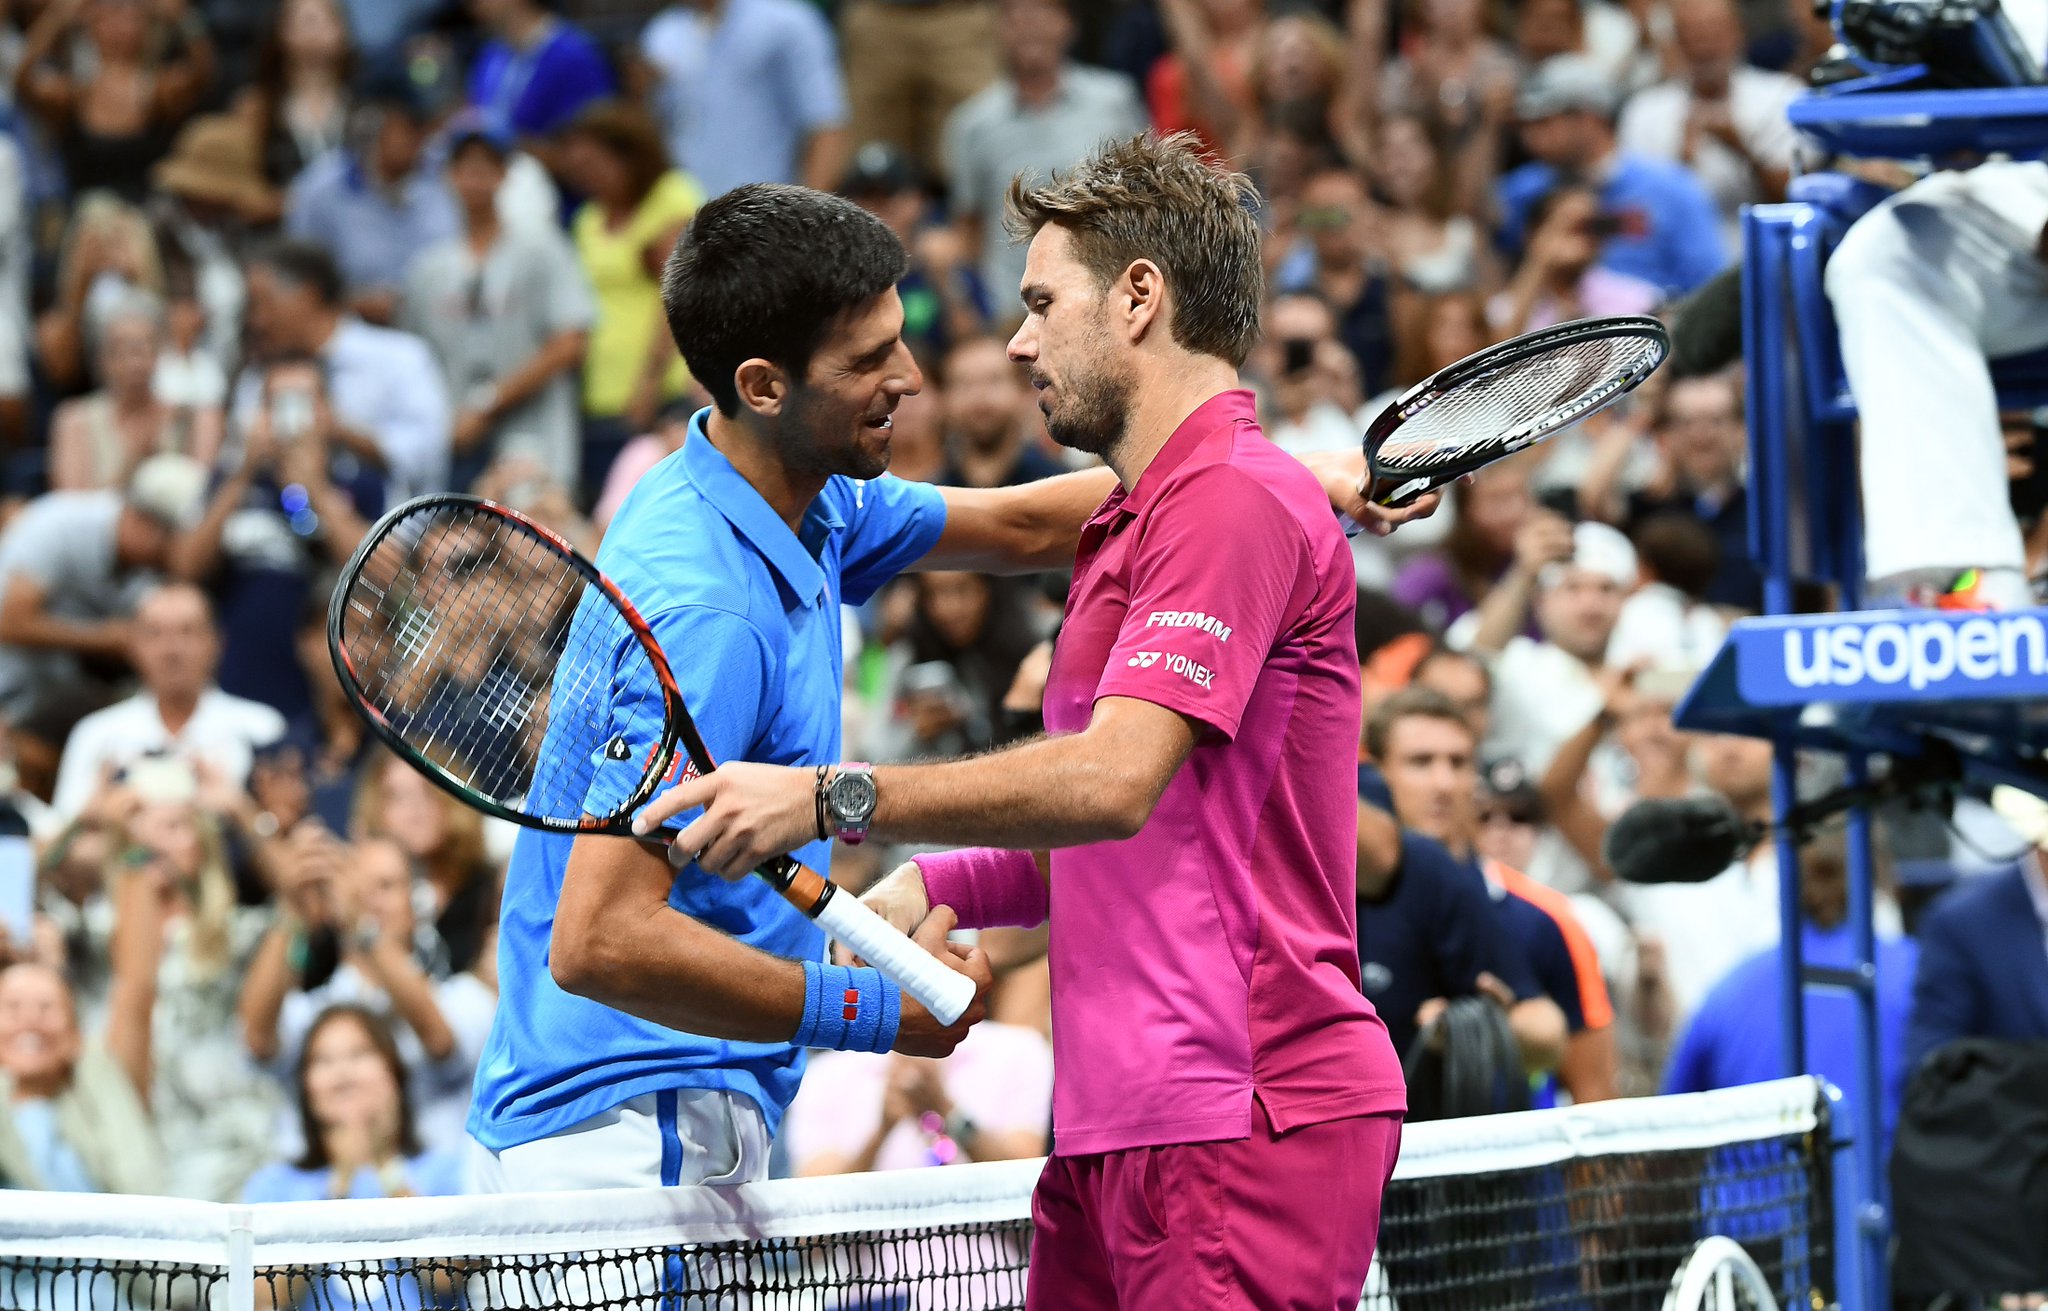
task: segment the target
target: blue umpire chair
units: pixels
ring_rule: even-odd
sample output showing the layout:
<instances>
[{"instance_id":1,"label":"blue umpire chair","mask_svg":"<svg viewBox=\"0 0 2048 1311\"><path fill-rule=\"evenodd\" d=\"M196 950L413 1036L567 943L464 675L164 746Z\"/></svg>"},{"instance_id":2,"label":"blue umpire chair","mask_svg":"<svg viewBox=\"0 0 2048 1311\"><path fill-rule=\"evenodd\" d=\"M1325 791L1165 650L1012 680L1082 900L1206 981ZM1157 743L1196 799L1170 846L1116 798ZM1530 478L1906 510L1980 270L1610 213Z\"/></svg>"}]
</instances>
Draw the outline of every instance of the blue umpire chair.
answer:
<instances>
[{"instance_id":1,"label":"blue umpire chair","mask_svg":"<svg viewBox=\"0 0 2048 1311\"><path fill-rule=\"evenodd\" d=\"M1854 399L1848 387L1822 272L1850 225L1889 193L1844 173L1817 173L1794 179L1786 202L1750 207L1743 219L1742 313L1748 395L1750 546L1764 580L1765 616L1741 622L1673 716L1681 727L1767 738L1775 744L1774 811L1781 818L1793 810L1796 752L1816 749L1842 755L1851 786L1867 784L1874 755L1896 762L1946 756L1969 778L2014 784L2048 796L2048 673L2024 669L2010 678L1895 679L1884 685L1818 686L1794 676L1797 645L1839 638L1893 644L1902 662L1911 641L1961 641L1968 618L1860 612L1863 574ZM1850 811L1848 872L1856 962L1846 969L1807 968L1799 957L1798 840L1789 833L1777 837L1781 892L1783 999L1786 1074L1807 1072L1801 998L1806 987L1843 989L1858 1000L1859 1050L1850 1150L1838 1154L1838 1289L1850 1311L1884 1311L1889 1299L1879 1126L1872 849L1868 809ZM1941 160L1996 151L2024 158L2048 154L2048 87L1928 88L1924 69L1904 67L1810 94L1792 106L1791 121L1810 138L1838 154ZM2048 350L1991 362L2001 409L2026 410L2048 406ZM1846 614L1795 616L1794 589L1801 582L1832 585ZM2048 609L2009 617L2037 637L2048 632Z\"/></svg>"}]
</instances>

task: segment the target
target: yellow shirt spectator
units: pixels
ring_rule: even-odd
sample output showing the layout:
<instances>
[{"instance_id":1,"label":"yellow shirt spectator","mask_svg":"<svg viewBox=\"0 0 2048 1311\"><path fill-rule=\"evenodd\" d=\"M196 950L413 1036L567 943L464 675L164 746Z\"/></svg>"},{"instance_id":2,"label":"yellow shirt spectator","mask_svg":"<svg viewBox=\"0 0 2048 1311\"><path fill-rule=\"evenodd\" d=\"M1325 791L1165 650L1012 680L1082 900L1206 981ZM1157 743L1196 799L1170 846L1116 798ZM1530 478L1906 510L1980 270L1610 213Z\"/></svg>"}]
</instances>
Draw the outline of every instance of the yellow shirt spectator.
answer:
<instances>
[{"instance_id":1,"label":"yellow shirt spectator","mask_svg":"<svg viewBox=\"0 0 2048 1311\"><path fill-rule=\"evenodd\" d=\"M597 311L586 357L583 400L585 414L616 417L629 409L643 378L649 376L651 354L659 344L668 351L672 361L663 376L659 401L681 397L688 384L688 372L669 338L661 303L659 278L648 266L648 247L685 223L704 200L699 187L683 173L672 170L664 172L625 220L615 227L598 201L585 202L574 215L573 234L578 255L595 295Z\"/></svg>"}]
</instances>

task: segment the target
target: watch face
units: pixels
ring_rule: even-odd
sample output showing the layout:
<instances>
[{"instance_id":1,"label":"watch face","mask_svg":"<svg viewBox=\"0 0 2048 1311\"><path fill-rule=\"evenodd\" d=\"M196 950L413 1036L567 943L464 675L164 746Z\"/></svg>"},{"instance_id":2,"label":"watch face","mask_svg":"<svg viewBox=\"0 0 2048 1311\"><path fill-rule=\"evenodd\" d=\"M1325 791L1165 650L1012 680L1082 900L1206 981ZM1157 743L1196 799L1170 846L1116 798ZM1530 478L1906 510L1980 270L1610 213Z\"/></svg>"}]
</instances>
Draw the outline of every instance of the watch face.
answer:
<instances>
[{"instance_id":1,"label":"watch face","mask_svg":"<svg viewBox=\"0 0 2048 1311\"><path fill-rule=\"evenodd\" d=\"M872 776L866 773L844 772L835 778L829 789L829 800L835 817L842 822L858 823L867 819L875 808L877 793Z\"/></svg>"}]
</instances>

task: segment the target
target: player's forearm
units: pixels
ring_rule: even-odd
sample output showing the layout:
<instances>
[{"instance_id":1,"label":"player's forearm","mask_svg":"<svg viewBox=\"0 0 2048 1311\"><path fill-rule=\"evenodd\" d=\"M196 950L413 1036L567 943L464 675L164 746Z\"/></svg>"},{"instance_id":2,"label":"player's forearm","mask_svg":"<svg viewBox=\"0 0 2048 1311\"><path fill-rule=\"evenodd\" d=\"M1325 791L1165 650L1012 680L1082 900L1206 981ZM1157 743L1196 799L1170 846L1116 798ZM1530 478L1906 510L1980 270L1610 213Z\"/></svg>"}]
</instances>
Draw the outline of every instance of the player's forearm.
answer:
<instances>
[{"instance_id":1,"label":"player's forearm","mask_svg":"<svg viewBox=\"0 0 2048 1311\"><path fill-rule=\"evenodd\" d=\"M1527 624L1534 594L1535 577L1516 565L1476 607L1479 619L1470 644L1472 651L1487 656L1498 655Z\"/></svg>"},{"instance_id":2,"label":"player's forearm","mask_svg":"<svg viewBox=\"0 0 2048 1311\"><path fill-rule=\"evenodd\" d=\"M556 376L580 366L584 358L587 344L587 333L573 329L556 334L534 354L498 380L488 416L494 422L540 393Z\"/></svg>"},{"instance_id":3,"label":"player's forearm","mask_svg":"<svg viewBox=\"0 0 2048 1311\"><path fill-rule=\"evenodd\" d=\"M1116 485L1115 474L1105 467L1044 479L1017 487L993 489L941 488L947 509L947 522L936 547L913 567L919 570L956 570L1003 574L1025 573L1072 566L1082 527Z\"/></svg>"},{"instance_id":4,"label":"player's forearm","mask_svg":"<svg viewBox=\"0 0 2048 1311\"><path fill-rule=\"evenodd\" d=\"M924 842L1026 849L1067 847L1127 838L1139 831L1157 801L1123 763L1084 748L1082 734L1033 739L1003 752L945 764L880 767L876 770L877 806L872 827L875 836L893 842Z\"/></svg>"},{"instance_id":5,"label":"player's forearm","mask_svg":"<svg viewBox=\"0 0 2048 1311\"><path fill-rule=\"evenodd\" d=\"M665 900L671 877L665 857L623 838L584 838L573 847L552 936L549 965L554 981L564 990L672 1029L733 1041L788 1042L796 1032L803 1015L806 988L802 966L751 948L674 909Z\"/></svg>"}]
</instances>

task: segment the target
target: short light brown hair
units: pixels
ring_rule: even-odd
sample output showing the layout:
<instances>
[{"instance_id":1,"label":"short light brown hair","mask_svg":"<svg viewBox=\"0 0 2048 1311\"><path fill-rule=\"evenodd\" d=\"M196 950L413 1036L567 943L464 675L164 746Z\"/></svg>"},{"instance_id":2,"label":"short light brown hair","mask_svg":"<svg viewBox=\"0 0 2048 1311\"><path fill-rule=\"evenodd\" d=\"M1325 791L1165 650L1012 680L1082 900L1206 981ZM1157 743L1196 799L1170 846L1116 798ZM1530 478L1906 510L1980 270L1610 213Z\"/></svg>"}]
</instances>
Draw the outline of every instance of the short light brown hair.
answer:
<instances>
[{"instance_id":1,"label":"short light brown hair","mask_svg":"<svg viewBox=\"0 0 2048 1311\"><path fill-rule=\"evenodd\" d=\"M1436 719L1457 725L1477 742L1472 723L1453 700L1435 688L1411 684L1381 701L1373 710L1366 723L1365 742L1367 752L1375 762L1384 762L1393 730L1400 721L1412 718Z\"/></svg>"},{"instance_id":2,"label":"short light brown hair","mask_svg":"<svg viewBox=\"0 0 2048 1311\"><path fill-rule=\"evenodd\" d=\"M1256 192L1248 178L1205 160L1193 134L1178 133L1158 139L1147 135L1103 143L1091 157L1042 185L1028 184L1020 174L1008 191L1005 220L1012 237L1026 242L1049 223L1068 231L1079 259L1105 288L1138 259L1150 260L1160 268L1174 292L1171 338L1188 351L1217 356L1240 368L1259 337L1264 278Z\"/></svg>"}]
</instances>

